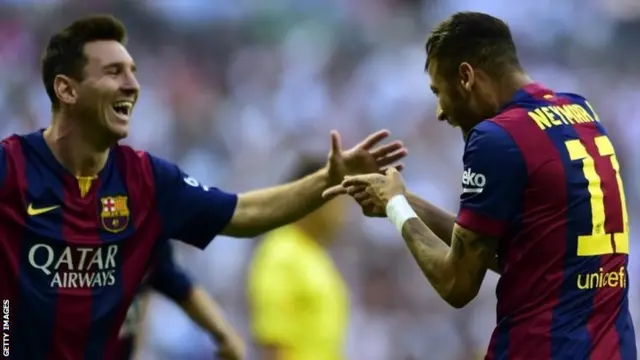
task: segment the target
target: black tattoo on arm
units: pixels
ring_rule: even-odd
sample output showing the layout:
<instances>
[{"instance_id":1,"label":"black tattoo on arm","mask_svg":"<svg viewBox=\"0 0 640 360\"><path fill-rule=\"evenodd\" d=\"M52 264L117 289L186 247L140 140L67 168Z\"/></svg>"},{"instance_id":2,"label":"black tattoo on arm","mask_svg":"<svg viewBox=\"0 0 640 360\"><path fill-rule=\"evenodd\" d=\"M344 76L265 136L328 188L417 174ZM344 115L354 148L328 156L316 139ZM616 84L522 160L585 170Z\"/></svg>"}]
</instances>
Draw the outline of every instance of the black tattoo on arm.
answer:
<instances>
[{"instance_id":1,"label":"black tattoo on arm","mask_svg":"<svg viewBox=\"0 0 640 360\"><path fill-rule=\"evenodd\" d=\"M443 299L447 300L452 290L455 280L455 269L446 261L450 248L437 236L420 219L414 218L404 223L402 230L402 235L411 253L422 271L436 291L440 294Z\"/></svg>"},{"instance_id":2,"label":"black tattoo on arm","mask_svg":"<svg viewBox=\"0 0 640 360\"><path fill-rule=\"evenodd\" d=\"M497 240L474 233L458 226L454 226L450 248L419 219L414 218L407 221L403 226L402 234L415 260L436 291L450 304L456 308L463 307L477 295L487 270L495 257Z\"/></svg>"},{"instance_id":3,"label":"black tattoo on arm","mask_svg":"<svg viewBox=\"0 0 640 360\"><path fill-rule=\"evenodd\" d=\"M411 193L407 193L406 196L411 206L418 216L428 228L432 230L435 235L448 246L452 246L452 241L454 237L454 229L456 222L456 216L430 203ZM494 256L490 261L488 265L489 269L499 274L500 274L497 258Z\"/></svg>"},{"instance_id":4,"label":"black tattoo on arm","mask_svg":"<svg viewBox=\"0 0 640 360\"><path fill-rule=\"evenodd\" d=\"M452 255L459 261L465 264L462 268L467 272L466 276L469 278L470 285L480 287L486 273L486 269L493 267L497 267L497 260L496 255L498 240L494 238L481 235L463 228L455 225L452 238Z\"/></svg>"}]
</instances>

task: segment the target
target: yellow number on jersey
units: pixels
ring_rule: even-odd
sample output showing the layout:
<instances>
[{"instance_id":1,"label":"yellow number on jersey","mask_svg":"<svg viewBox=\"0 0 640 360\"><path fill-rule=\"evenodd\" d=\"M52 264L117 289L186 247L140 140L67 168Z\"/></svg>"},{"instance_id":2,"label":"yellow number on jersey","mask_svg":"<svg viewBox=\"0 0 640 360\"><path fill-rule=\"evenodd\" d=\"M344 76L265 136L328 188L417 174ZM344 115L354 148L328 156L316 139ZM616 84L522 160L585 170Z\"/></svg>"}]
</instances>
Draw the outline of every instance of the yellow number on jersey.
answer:
<instances>
[{"instance_id":1,"label":"yellow number on jersey","mask_svg":"<svg viewBox=\"0 0 640 360\"><path fill-rule=\"evenodd\" d=\"M592 234L578 236L577 256L593 256L614 253L614 248L611 240L612 236L615 244L615 253L629 254L628 218L625 195L619 169L619 164L612 144L608 137L603 135L594 139L600 156L605 156L609 157L616 176L622 208L623 232L611 234L605 233L605 223L606 217L604 196L601 185L601 179L595 168L595 163L580 140L569 140L565 142L571 161L582 160L584 177L588 182L588 191L590 195L590 201L592 217Z\"/></svg>"}]
</instances>

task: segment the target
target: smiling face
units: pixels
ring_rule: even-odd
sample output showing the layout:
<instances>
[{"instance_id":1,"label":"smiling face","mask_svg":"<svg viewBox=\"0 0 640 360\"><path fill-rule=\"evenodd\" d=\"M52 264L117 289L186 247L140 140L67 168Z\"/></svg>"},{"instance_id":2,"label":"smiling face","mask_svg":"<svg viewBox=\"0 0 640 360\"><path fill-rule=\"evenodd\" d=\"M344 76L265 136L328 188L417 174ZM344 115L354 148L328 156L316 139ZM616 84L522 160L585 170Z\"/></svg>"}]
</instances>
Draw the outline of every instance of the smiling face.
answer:
<instances>
[{"instance_id":1,"label":"smiling face","mask_svg":"<svg viewBox=\"0 0 640 360\"><path fill-rule=\"evenodd\" d=\"M475 86L475 73L472 67L465 63L461 64L460 69L459 76L449 76L441 71L439 71L438 62L432 59L429 64L427 71L431 79L431 89L438 99L438 103L437 116L439 121L446 121L451 125L455 127L460 127L464 133L468 132L473 126L482 120L484 113L479 106L476 95L474 94Z\"/></svg>"},{"instance_id":2,"label":"smiling face","mask_svg":"<svg viewBox=\"0 0 640 360\"><path fill-rule=\"evenodd\" d=\"M92 128L118 140L127 136L129 131L130 118L139 93L139 84L135 75L136 68L132 58L124 46L116 41L96 41L85 44L84 55L86 59L86 64L83 70L83 80L73 85L77 95L75 105L79 113L86 117L86 121L91 121Z\"/></svg>"},{"instance_id":3,"label":"smiling face","mask_svg":"<svg viewBox=\"0 0 640 360\"><path fill-rule=\"evenodd\" d=\"M431 89L438 98L438 119L460 128L465 136L477 123L494 116L504 101L507 92L511 91L512 85L520 84L524 74L518 59L515 45L508 25L503 21L487 14L476 12L460 12L454 14L434 27L425 44L426 55L426 69L431 79ZM522 78L516 81L516 77Z\"/></svg>"}]
</instances>

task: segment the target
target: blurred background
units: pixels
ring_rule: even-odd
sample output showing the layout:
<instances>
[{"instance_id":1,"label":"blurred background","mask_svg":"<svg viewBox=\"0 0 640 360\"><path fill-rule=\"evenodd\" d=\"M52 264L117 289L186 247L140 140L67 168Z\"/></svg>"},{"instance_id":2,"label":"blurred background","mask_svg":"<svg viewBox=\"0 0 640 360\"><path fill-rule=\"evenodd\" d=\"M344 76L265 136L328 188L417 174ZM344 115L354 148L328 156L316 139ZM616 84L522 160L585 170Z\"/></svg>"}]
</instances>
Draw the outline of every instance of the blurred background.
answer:
<instances>
[{"instance_id":1,"label":"blurred background","mask_svg":"<svg viewBox=\"0 0 640 360\"><path fill-rule=\"evenodd\" d=\"M405 176L411 190L453 212L457 211L463 142L459 132L435 121L435 97L430 94L424 69L424 40L431 26L457 10L480 10L507 20L516 36L522 62L534 78L557 90L581 92L592 100L616 145L623 170L632 225L632 251L638 253L640 161L632 159L640 150L640 45L640 2L629 0L522 0L517 3L507 0L93 0L0 0L0 137L48 126L50 106L40 79L38 59L49 36L75 18L93 12L110 12L121 18L131 31L129 47L138 65L142 91L128 143L179 163L185 171L202 182L236 192L279 183L285 177L301 154L326 154L330 129L339 129L346 147L375 129L388 128L410 148ZM432 290L387 220L362 218L355 207L332 253L351 290L351 329L346 350L351 360L468 359L485 350L495 319L495 276L489 274L479 297L462 311L449 308ZM215 296L248 340L248 331L244 279L255 242L219 238L203 252L178 243L178 261ZM211 359L212 342L172 303L159 296L152 298L142 359ZM638 286L631 280L633 313L639 317ZM637 277L640 263L633 257L630 272Z\"/></svg>"}]
</instances>

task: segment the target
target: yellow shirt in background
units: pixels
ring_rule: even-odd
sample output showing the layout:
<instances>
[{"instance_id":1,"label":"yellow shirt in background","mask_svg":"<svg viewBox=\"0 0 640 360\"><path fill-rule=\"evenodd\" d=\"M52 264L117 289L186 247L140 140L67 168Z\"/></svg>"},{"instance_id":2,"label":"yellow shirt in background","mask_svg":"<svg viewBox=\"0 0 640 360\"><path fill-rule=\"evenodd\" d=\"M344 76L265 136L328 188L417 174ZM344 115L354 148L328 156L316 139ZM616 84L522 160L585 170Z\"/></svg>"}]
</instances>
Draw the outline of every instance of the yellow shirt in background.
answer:
<instances>
[{"instance_id":1,"label":"yellow shirt in background","mask_svg":"<svg viewBox=\"0 0 640 360\"><path fill-rule=\"evenodd\" d=\"M347 289L341 276L327 251L297 228L292 225L274 231L267 235L258 246L250 267L248 286L249 301L252 314L251 324L254 338L260 344L281 346L284 350L284 360L344 360L344 349L349 313L349 305Z\"/></svg>"}]
</instances>

